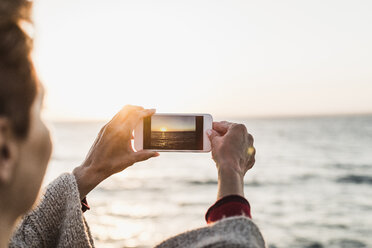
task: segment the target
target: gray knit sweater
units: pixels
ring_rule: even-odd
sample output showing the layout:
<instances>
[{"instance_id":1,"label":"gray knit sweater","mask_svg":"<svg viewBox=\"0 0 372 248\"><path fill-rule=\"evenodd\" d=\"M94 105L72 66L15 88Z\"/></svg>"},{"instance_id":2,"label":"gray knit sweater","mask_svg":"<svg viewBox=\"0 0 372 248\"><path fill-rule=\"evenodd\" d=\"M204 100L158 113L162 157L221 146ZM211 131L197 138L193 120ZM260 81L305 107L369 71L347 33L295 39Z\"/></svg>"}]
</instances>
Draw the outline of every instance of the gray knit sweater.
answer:
<instances>
[{"instance_id":1,"label":"gray knit sweater","mask_svg":"<svg viewBox=\"0 0 372 248\"><path fill-rule=\"evenodd\" d=\"M88 226L81 210L81 205L76 181L74 175L65 173L49 184L38 206L23 218L10 241L9 247L94 247L94 243ZM238 247L261 248L265 247L265 242L257 226L249 219L245 217L233 217L226 218L212 225L186 232L168 239L155 247L159 248L182 247Z\"/></svg>"}]
</instances>

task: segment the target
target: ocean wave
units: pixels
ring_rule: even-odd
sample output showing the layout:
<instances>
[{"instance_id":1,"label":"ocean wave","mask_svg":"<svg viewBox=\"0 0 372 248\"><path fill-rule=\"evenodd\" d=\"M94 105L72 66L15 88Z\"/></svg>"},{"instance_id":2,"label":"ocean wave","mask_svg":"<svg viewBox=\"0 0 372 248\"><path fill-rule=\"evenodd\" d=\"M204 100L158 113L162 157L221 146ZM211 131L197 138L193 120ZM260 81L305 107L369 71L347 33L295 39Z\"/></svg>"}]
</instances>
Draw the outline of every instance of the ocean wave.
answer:
<instances>
[{"instance_id":1,"label":"ocean wave","mask_svg":"<svg viewBox=\"0 0 372 248\"><path fill-rule=\"evenodd\" d=\"M290 247L307 248L324 248L324 246L320 243L316 241L313 242L309 241L300 241L300 244L294 244ZM279 248L274 244L270 244L269 243L268 248ZM305 243L306 244L301 244L301 243Z\"/></svg>"},{"instance_id":2,"label":"ocean wave","mask_svg":"<svg viewBox=\"0 0 372 248\"><path fill-rule=\"evenodd\" d=\"M191 180L193 181L189 181L185 182L188 184L195 185L216 185L218 184L218 180ZM262 184L257 181L252 181L250 182L245 182L244 185L247 186L259 186Z\"/></svg>"},{"instance_id":3,"label":"ocean wave","mask_svg":"<svg viewBox=\"0 0 372 248\"><path fill-rule=\"evenodd\" d=\"M303 247L306 248L323 248L324 247L321 243L317 242L313 242L315 243L311 243Z\"/></svg>"},{"instance_id":4,"label":"ocean wave","mask_svg":"<svg viewBox=\"0 0 372 248\"><path fill-rule=\"evenodd\" d=\"M364 184L372 184L372 178L371 176L359 175L349 175L347 176L341 177L337 179L337 182L343 183L347 183Z\"/></svg>"},{"instance_id":5,"label":"ocean wave","mask_svg":"<svg viewBox=\"0 0 372 248\"><path fill-rule=\"evenodd\" d=\"M106 214L109 216L110 216L122 218L129 219L156 219L160 217L162 217L158 214L154 214L150 213L146 214L147 213L138 214L120 213L119 213L110 212Z\"/></svg>"},{"instance_id":6,"label":"ocean wave","mask_svg":"<svg viewBox=\"0 0 372 248\"><path fill-rule=\"evenodd\" d=\"M218 181L216 180L193 180L191 181L187 181L188 184L195 185L217 185L218 183Z\"/></svg>"},{"instance_id":7,"label":"ocean wave","mask_svg":"<svg viewBox=\"0 0 372 248\"><path fill-rule=\"evenodd\" d=\"M105 192L114 193L133 192L138 192L136 191L145 192L159 192L164 191L165 187L153 186L149 185L145 186L147 185L134 186L128 185L126 186L118 186L114 187L114 186L109 187L105 186L98 186L95 190L95 192L100 193L107 193Z\"/></svg>"},{"instance_id":8,"label":"ocean wave","mask_svg":"<svg viewBox=\"0 0 372 248\"><path fill-rule=\"evenodd\" d=\"M364 243L358 240L344 239L338 239L336 240L331 240L328 247L333 248L363 248L368 247Z\"/></svg>"},{"instance_id":9,"label":"ocean wave","mask_svg":"<svg viewBox=\"0 0 372 248\"><path fill-rule=\"evenodd\" d=\"M207 203L199 202L180 202L176 204L179 204L177 205L181 207L194 206L203 206Z\"/></svg>"},{"instance_id":10,"label":"ocean wave","mask_svg":"<svg viewBox=\"0 0 372 248\"><path fill-rule=\"evenodd\" d=\"M319 175L313 174L303 174L303 175L295 177L294 180L306 181L319 178Z\"/></svg>"},{"instance_id":11,"label":"ocean wave","mask_svg":"<svg viewBox=\"0 0 372 248\"><path fill-rule=\"evenodd\" d=\"M331 164L331 166L341 169L353 169L357 168L361 169L366 168L372 168L372 164L357 164L341 163L334 163L336 164Z\"/></svg>"}]
</instances>

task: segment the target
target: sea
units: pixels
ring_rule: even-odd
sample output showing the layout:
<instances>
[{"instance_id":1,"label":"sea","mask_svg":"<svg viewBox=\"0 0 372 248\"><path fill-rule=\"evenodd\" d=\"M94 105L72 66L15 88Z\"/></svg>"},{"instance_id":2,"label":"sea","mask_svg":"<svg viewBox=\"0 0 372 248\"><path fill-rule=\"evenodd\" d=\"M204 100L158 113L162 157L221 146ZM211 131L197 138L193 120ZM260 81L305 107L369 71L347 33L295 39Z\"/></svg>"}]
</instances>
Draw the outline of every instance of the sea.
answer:
<instances>
[{"instance_id":1,"label":"sea","mask_svg":"<svg viewBox=\"0 0 372 248\"><path fill-rule=\"evenodd\" d=\"M269 248L319 248L328 247L353 248L372 247L372 115L358 116L276 118L228 120L245 124L250 133L254 136L257 153L255 166L245 175L245 195L251 205L253 221L259 226ZM84 214L90 227L97 247L152 247L167 238L190 229L205 226L205 212L216 201L217 185L217 172L210 153L176 153L166 152L155 158L136 164L106 180L90 193L87 198L91 209ZM50 124L54 145L54 149L44 182L44 186L64 172L70 172L83 161L103 122L55 122Z\"/></svg>"}]
</instances>

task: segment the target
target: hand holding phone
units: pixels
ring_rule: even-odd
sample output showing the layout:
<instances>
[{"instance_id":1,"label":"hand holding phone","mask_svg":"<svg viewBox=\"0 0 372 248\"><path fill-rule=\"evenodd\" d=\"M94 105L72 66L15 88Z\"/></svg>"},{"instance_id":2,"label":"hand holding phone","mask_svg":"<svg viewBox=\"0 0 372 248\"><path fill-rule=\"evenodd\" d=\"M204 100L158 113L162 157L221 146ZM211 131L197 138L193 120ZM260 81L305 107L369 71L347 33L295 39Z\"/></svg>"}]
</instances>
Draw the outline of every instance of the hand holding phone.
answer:
<instances>
[{"instance_id":1,"label":"hand holding phone","mask_svg":"<svg viewBox=\"0 0 372 248\"><path fill-rule=\"evenodd\" d=\"M91 190L108 177L123 170L137 162L143 161L159 155L158 153L149 151L134 152L131 145L132 132L137 123L145 118L154 114L155 110L147 109L137 106L127 105L119 111L101 130L82 164L74 169L73 173L76 178L81 198L84 198Z\"/></svg>"},{"instance_id":2,"label":"hand holding phone","mask_svg":"<svg viewBox=\"0 0 372 248\"><path fill-rule=\"evenodd\" d=\"M209 134L208 134L212 144L212 157L216 164L218 172L218 193L217 200L228 195L239 195L244 196L244 177L247 171L252 168L255 163L255 155L256 151L254 147L254 143L253 136L247 132L246 127L242 124L232 123L224 121L222 122L213 122L213 130L209 130Z\"/></svg>"},{"instance_id":3,"label":"hand holding phone","mask_svg":"<svg viewBox=\"0 0 372 248\"><path fill-rule=\"evenodd\" d=\"M209 152L211 149L211 145L207 135L206 131L212 128L212 124L213 120L211 115L207 114L155 114L141 121L135 129L134 142L134 146L137 151L143 150L177 152Z\"/></svg>"}]
</instances>

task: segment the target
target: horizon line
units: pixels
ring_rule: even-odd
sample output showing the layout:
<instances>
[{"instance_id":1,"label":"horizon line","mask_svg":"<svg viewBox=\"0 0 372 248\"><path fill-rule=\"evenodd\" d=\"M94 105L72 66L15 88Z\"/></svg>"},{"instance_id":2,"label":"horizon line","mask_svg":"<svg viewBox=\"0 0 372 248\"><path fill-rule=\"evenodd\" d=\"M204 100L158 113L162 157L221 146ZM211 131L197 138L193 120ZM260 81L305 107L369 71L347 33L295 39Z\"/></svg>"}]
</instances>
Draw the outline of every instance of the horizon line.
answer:
<instances>
[{"instance_id":1,"label":"horizon line","mask_svg":"<svg viewBox=\"0 0 372 248\"><path fill-rule=\"evenodd\" d=\"M367 116L372 116L372 112L363 112L359 113L329 113L307 114L282 114L260 115L248 115L244 116L230 115L220 115L220 114L213 116L214 120L218 119L235 120L244 120L251 119L255 120L264 119L289 119L316 118L339 117ZM82 123L87 122L106 122L110 119L100 118L76 118L69 117L65 118L51 118L46 120L54 123L62 123L64 122L69 123L78 122Z\"/></svg>"}]
</instances>

